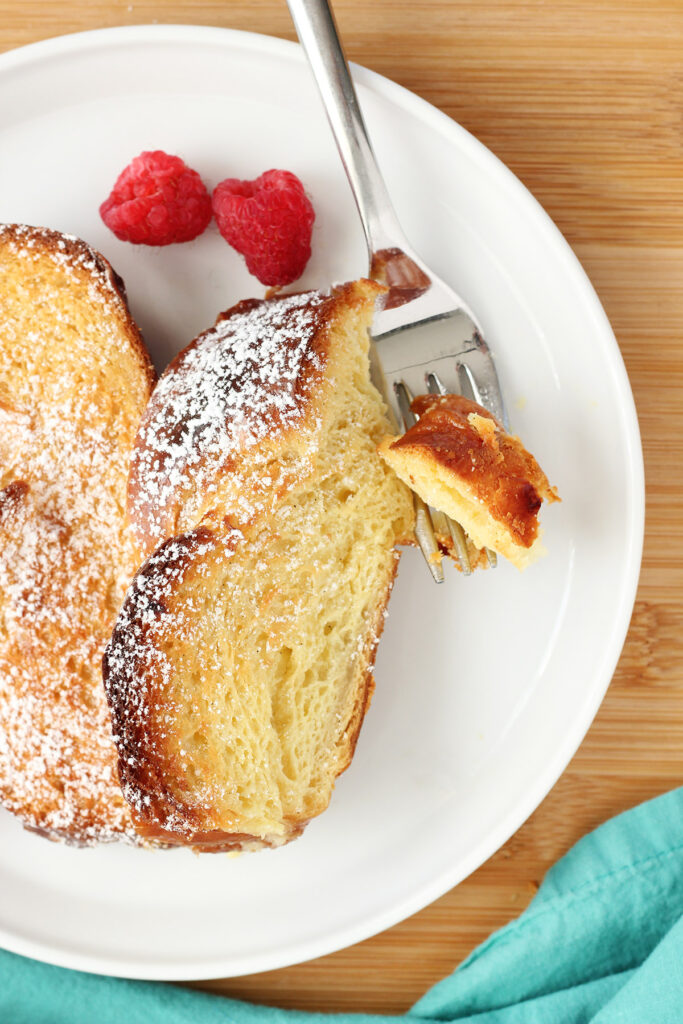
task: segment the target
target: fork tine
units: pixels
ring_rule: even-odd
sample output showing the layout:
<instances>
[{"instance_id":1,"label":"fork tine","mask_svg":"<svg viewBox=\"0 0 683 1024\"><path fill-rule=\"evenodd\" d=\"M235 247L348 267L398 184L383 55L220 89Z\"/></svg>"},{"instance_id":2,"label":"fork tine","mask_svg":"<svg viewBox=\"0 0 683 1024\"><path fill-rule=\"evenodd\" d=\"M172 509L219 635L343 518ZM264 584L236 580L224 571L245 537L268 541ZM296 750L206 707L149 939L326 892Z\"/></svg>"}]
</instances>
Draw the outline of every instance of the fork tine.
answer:
<instances>
[{"instance_id":1,"label":"fork tine","mask_svg":"<svg viewBox=\"0 0 683 1024\"><path fill-rule=\"evenodd\" d=\"M439 524L444 534L450 534L462 573L469 576L472 572L472 567L465 533L461 525L440 511L435 514L440 517ZM445 394L446 390L436 373L430 372L426 377L428 391L432 394ZM440 532L438 525L436 532Z\"/></svg>"},{"instance_id":2,"label":"fork tine","mask_svg":"<svg viewBox=\"0 0 683 1024\"><path fill-rule=\"evenodd\" d=\"M472 574L472 569L468 546L465 532L460 524L453 520L449 517L445 516L446 521L454 546L463 575L468 576Z\"/></svg>"},{"instance_id":3,"label":"fork tine","mask_svg":"<svg viewBox=\"0 0 683 1024\"><path fill-rule=\"evenodd\" d=\"M430 394L439 395L443 395L447 394L447 389L441 380L435 372L429 372L426 377L427 387Z\"/></svg>"},{"instance_id":4,"label":"fork tine","mask_svg":"<svg viewBox=\"0 0 683 1024\"><path fill-rule=\"evenodd\" d=\"M476 402L485 408L509 431L509 422L494 360L489 347L478 331L474 331L473 346L468 349L465 358L456 361L459 379L466 381Z\"/></svg>"},{"instance_id":5,"label":"fork tine","mask_svg":"<svg viewBox=\"0 0 683 1024\"><path fill-rule=\"evenodd\" d=\"M450 535L453 542L455 552L463 575L470 575L472 570L465 532L459 524L451 519L444 513L431 506L427 506L435 534L446 538Z\"/></svg>"},{"instance_id":6,"label":"fork tine","mask_svg":"<svg viewBox=\"0 0 683 1024\"><path fill-rule=\"evenodd\" d=\"M445 580L440 550L435 535L431 510L419 496L414 493L414 501L416 516L415 534L421 551L435 582L441 583ZM410 407L412 399L409 390L403 381L394 382L394 389L403 421L406 430L416 422L416 418Z\"/></svg>"},{"instance_id":7,"label":"fork tine","mask_svg":"<svg viewBox=\"0 0 683 1024\"><path fill-rule=\"evenodd\" d=\"M461 568L464 574L468 575L472 572L470 562L465 533L461 525L447 517L445 517L449 526L452 538L457 551ZM469 368L462 363L457 363L459 379L461 377L460 370L464 371L475 401L481 404L482 397L475 380ZM438 394L442 395L447 393L446 388L436 373L431 372L426 375L428 391L432 394ZM485 547L485 552L490 568L497 568L497 556L495 552ZM468 567L465 571L465 562Z\"/></svg>"},{"instance_id":8,"label":"fork tine","mask_svg":"<svg viewBox=\"0 0 683 1024\"><path fill-rule=\"evenodd\" d=\"M404 422L405 429L408 429L416 423L416 417L411 408L412 396L407 386L404 381L399 381L394 383L394 388L402 417Z\"/></svg>"},{"instance_id":9,"label":"fork tine","mask_svg":"<svg viewBox=\"0 0 683 1024\"><path fill-rule=\"evenodd\" d=\"M458 361L456 365L458 376L463 394L467 397L471 397L478 405L483 405L483 397L472 372L469 366L462 362Z\"/></svg>"},{"instance_id":10,"label":"fork tine","mask_svg":"<svg viewBox=\"0 0 683 1024\"><path fill-rule=\"evenodd\" d=\"M473 400L479 404L485 407L485 401L475 378L469 366L459 361L456 365L460 382L464 379L467 383L472 394ZM485 552L489 565L492 569L497 567L497 556L495 552L485 547Z\"/></svg>"},{"instance_id":11,"label":"fork tine","mask_svg":"<svg viewBox=\"0 0 683 1024\"><path fill-rule=\"evenodd\" d=\"M443 583L445 579L440 550L433 530L428 507L418 495L414 493L414 500L416 517L415 534L418 544L432 576L436 583Z\"/></svg>"}]
</instances>

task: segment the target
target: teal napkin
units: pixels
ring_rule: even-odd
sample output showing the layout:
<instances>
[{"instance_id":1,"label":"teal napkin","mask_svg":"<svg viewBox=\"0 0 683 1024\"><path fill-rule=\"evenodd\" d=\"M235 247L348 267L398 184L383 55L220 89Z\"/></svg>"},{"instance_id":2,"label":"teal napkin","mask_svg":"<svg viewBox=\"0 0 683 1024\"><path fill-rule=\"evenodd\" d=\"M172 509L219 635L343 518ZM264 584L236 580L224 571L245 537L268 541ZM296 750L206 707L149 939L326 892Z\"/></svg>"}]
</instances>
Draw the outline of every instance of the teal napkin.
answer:
<instances>
[{"instance_id":1,"label":"teal napkin","mask_svg":"<svg viewBox=\"0 0 683 1024\"><path fill-rule=\"evenodd\" d=\"M683 1021L683 789L678 789L616 817L579 841L548 873L533 902L517 920L491 936L454 973L431 989L404 1018L358 1014L322 1015L260 1007L170 985L114 979L65 970L0 951L0 1021L9 1024L228 1024L381 1024L387 1022L447 1021L471 1024L676 1024Z\"/></svg>"}]
</instances>

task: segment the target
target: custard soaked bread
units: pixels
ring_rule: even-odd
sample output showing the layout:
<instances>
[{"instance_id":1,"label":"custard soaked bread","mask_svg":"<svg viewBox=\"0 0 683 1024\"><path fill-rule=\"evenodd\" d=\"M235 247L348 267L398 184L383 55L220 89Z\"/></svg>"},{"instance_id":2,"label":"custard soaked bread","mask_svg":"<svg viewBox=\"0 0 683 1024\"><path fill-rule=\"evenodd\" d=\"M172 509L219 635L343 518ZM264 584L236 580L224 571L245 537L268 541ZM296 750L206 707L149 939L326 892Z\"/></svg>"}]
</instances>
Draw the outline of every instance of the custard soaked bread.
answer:
<instances>
[{"instance_id":1,"label":"custard soaked bread","mask_svg":"<svg viewBox=\"0 0 683 1024\"><path fill-rule=\"evenodd\" d=\"M539 536L538 513L543 501L554 502L560 499L533 456L526 450L518 438L508 434L492 415L481 406L459 395L423 395L413 401L412 408L419 420L403 436L385 438L380 446L380 453L387 463L426 503L443 512L462 525L471 541L480 551L474 552L473 563L484 564L480 550L487 547L503 555L522 570L544 552Z\"/></svg>"},{"instance_id":2,"label":"custard soaked bread","mask_svg":"<svg viewBox=\"0 0 683 1024\"><path fill-rule=\"evenodd\" d=\"M329 296L314 292L236 306L179 356L159 383L140 430L131 478L130 503L140 538L150 547L170 536L148 559L131 586L105 657L105 685L113 714L123 790L150 833L206 849L279 845L297 836L308 820L327 807L336 778L349 764L372 690L372 664L398 559L395 544L411 539L413 499L375 451L387 428L383 403L369 381L367 328L380 287L368 281L341 287Z\"/></svg>"},{"instance_id":3,"label":"custard soaked bread","mask_svg":"<svg viewBox=\"0 0 683 1024\"><path fill-rule=\"evenodd\" d=\"M0 801L29 827L73 843L89 843L135 835L131 815L118 784L115 751L101 677L101 658L126 589L139 561L127 529L126 490L130 453L143 409L151 391L153 373L137 328L131 319L120 282L106 261L81 241L46 229L0 225Z\"/></svg>"}]
</instances>

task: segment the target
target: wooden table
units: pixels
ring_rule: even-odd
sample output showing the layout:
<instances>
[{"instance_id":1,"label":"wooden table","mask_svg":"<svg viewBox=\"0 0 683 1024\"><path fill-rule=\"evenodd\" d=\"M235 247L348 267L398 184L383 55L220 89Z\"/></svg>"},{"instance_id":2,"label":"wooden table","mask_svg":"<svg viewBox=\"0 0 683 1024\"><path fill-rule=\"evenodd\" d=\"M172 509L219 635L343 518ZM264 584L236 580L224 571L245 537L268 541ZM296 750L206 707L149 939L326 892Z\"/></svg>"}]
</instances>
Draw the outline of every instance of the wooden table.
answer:
<instances>
[{"instance_id":1,"label":"wooden table","mask_svg":"<svg viewBox=\"0 0 683 1024\"><path fill-rule=\"evenodd\" d=\"M683 0L479 0L422 0L417 18L415 0L337 0L336 11L350 58L395 80L443 109L494 151L535 194L572 245L596 287L619 340L633 386L643 435L648 491L647 532L642 576L630 633L609 693L584 743L553 791L516 835L476 873L431 906L383 934L338 953L307 964L245 978L204 983L200 986L256 1001L306 1009L401 1012L491 932L519 914L528 903L548 867L584 833L612 815L683 782L683 378ZM0 0L0 51L53 35L98 27L155 22L213 24L294 38L284 0L221 0L167 1Z\"/></svg>"}]
</instances>

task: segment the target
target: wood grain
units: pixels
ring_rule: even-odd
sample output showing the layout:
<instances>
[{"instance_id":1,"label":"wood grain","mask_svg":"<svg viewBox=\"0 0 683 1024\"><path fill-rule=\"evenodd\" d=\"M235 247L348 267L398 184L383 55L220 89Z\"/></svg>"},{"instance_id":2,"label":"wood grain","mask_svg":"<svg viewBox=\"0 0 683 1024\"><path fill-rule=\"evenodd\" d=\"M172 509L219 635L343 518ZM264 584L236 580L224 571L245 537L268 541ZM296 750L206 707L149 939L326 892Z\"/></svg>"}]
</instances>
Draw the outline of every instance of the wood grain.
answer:
<instances>
[{"instance_id":1,"label":"wood grain","mask_svg":"<svg viewBox=\"0 0 683 1024\"><path fill-rule=\"evenodd\" d=\"M418 18L414 0L339 0L335 7L350 58L388 76L431 101L470 130L504 160L540 200L574 248L597 289L616 332L631 378L643 433L648 498L647 527L642 577L628 640L607 697L583 745L552 792L517 834L475 874L427 909L381 935L331 956L295 967L245 978L203 983L203 987L256 1001L306 1009L402 1012L492 931L517 915L528 903L547 868L579 837L607 817L683 782L683 384L683 4L680 0L532 0L422 1ZM98 27L159 21L222 25L294 38L285 4L274 0L104 3L75 0L35 0L21 4L0 0L0 50L57 34Z\"/></svg>"}]
</instances>

